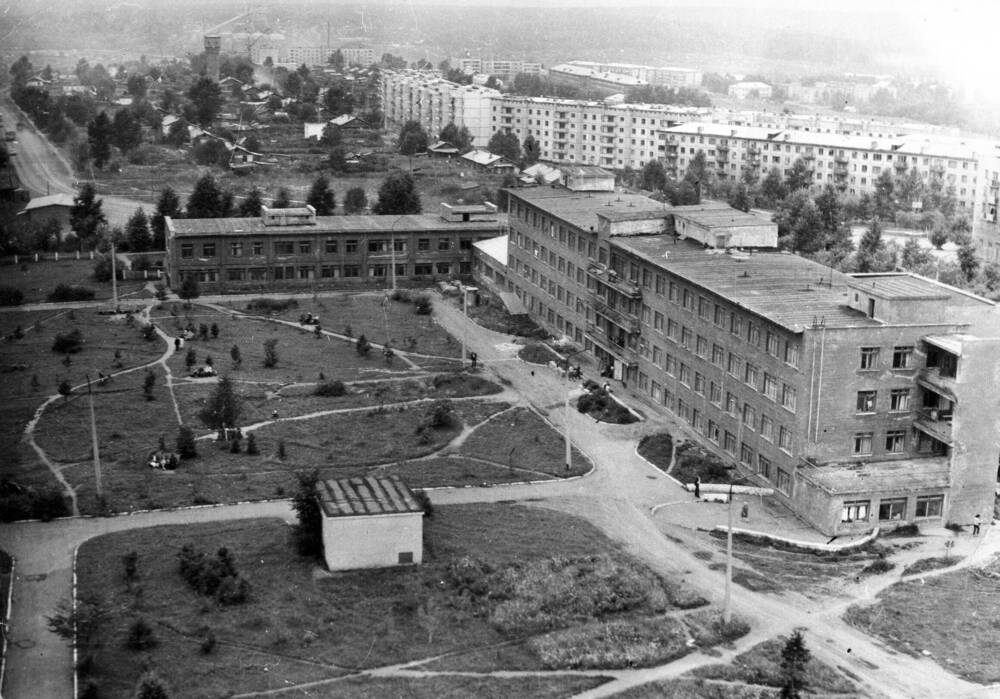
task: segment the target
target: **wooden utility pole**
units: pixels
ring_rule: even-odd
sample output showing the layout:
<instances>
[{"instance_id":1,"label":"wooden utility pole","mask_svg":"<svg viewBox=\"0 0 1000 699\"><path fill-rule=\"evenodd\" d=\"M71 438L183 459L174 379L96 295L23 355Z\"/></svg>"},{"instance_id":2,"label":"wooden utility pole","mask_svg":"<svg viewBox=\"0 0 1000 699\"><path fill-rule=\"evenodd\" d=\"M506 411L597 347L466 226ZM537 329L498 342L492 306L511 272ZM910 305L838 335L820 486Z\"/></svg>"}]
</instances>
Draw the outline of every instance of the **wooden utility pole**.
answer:
<instances>
[{"instance_id":1,"label":"wooden utility pole","mask_svg":"<svg viewBox=\"0 0 1000 699\"><path fill-rule=\"evenodd\" d=\"M96 418L94 406L90 379L88 373L87 378L88 395L91 425L93 458L94 462L96 491L99 501L103 496L101 470L96 423Z\"/></svg>"}]
</instances>

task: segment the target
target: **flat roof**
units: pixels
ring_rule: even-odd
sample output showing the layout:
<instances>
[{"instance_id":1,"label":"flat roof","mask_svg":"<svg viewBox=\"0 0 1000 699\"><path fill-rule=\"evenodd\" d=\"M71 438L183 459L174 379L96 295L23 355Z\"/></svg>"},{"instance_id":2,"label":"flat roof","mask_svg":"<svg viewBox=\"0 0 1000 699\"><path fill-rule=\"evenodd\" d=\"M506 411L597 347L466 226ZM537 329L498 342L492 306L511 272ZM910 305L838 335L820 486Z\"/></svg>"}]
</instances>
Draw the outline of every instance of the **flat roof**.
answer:
<instances>
[{"instance_id":1,"label":"flat roof","mask_svg":"<svg viewBox=\"0 0 1000 699\"><path fill-rule=\"evenodd\" d=\"M891 273L852 274L848 283L853 288L863 291L869 291L875 295L886 299L937 300L948 300L951 305L986 306L991 307L995 304L989 300L927 278L903 272Z\"/></svg>"},{"instance_id":2,"label":"flat roof","mask_svg":"<svg viewBox=\"0 0 1000 699\"><path fill-rule=\"evenodd\" d=\"M816 466L811 464L799 468L796 474L829 493L845 495L878 493L889 494L893 492L906 493L922 489L944 489L950 485L950 472L948 456L897 460L849 463L834 463Z\"/></svg>"},{"instance_id":3,"label":"flat roof","mask_svg":"<svg viewBox=\"0 0 1000 699\"><path fill-rule=\"evenodd\" d=\"M282 226L278 225L267 226L260 218L168 219L175 237L224 236L327 234L355 233L359 235L441 231L447 230L494 233L499 229L500 221L447 221L436 214L414 215L364 215L342 216L317 216L315 225L306 224Z\"/></svg>"},{"instance_id":4,"label":"flat roof","mask_svg":"<svg viewBox=\"0 0 1000 699\"><path fill-rule=\"evenodd\" d=\"M706 202L705 205L693 205L673 207L666 213L683 217L708 228L774 225L770 219L760 215L741 211L720 202Z\"/></svg>"},{"instance_id":5,"label":"flat roof","mask_svg":"<svg viewBox=\"0 0 1000 699\"><path fill-rule=\"evenodd\" d=\"M647 212L650 216L663 215L669 206L642 195L614 192L572 191L560 186L542 186L530 188L506 190L514 197L532 205L584 231L597 230L598 224L597 213L609 216L615 213L628 213Z\"/></svg>"},{"instance_id":6,"label":"flat roof","mask_svg":"<svg viewBox=\"0 0 1000 699\"><path fill-rule=\"evenodd\" d=\"M74 204L74 196L70 194L61 193L32 198L25 207L25 211L41 208L48 206L57 206L72 207Z\"/></svg>"},{"instance_id":7,"label":"flat roof","mask_svg":"<svg viewBox=\"0 0 1000 699\"><path fill-rule=\"evenodd\" d=\"M473 247L496 261L500 264L506 267L508 263L508 247L509 235L502 235L497 237L475 242L473 243Z\"/></svg>"},{"instance_id":8,"label":"flat roof","mask_svg":"<svg viewBox=\"0 0 1000 699\"><path fill-rule=\"evenodd\" d=\"M317 484L320 504L325 516L334 517L419 513L423 513L423 508L416 500L412 492L398 476L341 479L321 481Z\"/></svg>"},{"instance_id":9,"label":"flat roof","mask_svg":"<svg viewBox=\"0 0 1000 699\"><path fill-rule=\"evenodd\" d=\"M847 275L797 255L774 251L758 251L730 254L722 250L706 248L699 242L667 235L640 235L613 239L613 245L644 259L794 332L799 332L817 321L825 322L827 327L874 327L882 324L863 313L848 307Z\"/></svg>"}]
</instances>

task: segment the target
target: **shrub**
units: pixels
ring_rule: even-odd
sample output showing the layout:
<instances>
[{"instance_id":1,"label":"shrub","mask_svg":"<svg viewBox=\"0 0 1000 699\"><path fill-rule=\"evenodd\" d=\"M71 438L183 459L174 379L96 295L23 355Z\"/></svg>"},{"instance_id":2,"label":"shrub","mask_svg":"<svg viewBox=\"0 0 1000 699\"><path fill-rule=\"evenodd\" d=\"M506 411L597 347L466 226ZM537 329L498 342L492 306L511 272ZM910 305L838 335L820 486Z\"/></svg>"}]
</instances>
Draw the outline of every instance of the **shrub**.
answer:
<instances>
[{"instance_id":1,"label":"shrub","mask_svg":"<svg viewBox=\"0 0 1000 699\"><path fill-rule=\"evenodd\" d=\"M256 443L256 439L254 434L250 433L247 438L246 454L251 455L255 455L260 454Z\"/></svg>"},{"instance_id":2,"label":"shrub","mask_svg":"<svg viewBox=\"0 0 1000 699\"><path fill-rule=\"evenodd\" d=\"M190 427L184 425L180 425L176 442L176 450L181 459L188 459L197 457L197 451L195 441L194 434Z\"/></svg>"},{"instance_id":3,"label":"shrub","mask_svg":"<svg viewBox=\"0 0 1000 699\"><path fill-rule=\"evenodd\" d=\"M29 487L22 487L10 481L0 481L0 521L7 522L28 519L39 519L43 521L49 521L57 517L66 516L71 512L61 492L54 489L37 490Z\"/></svg>"},{"instance_id":4,"label":"shrub","mask_svg":"<svg viewBox=\"0 0 1000 699\"><path fill-rule=\"evenodd\" d=\"M7 286L0 286L0 306L14 306L22 304L24 296L22 291L16 288Z\"/></svg>"},{"instance_id":5,"label":"shrub","mask_svg":"<svg viewBox=\"0 0 1000 699\"><path fill-rule=\"evenodd\" d=\"M138 555L136 551L131 551L123 556L124 573L126 581L131 582L138 578Z\"/></svg>"},{"instance_id":6,"label":"shrub","mask_svg":"<svg viewBox=\"0 0 1000 699\"><path fill-rule=\"evenodd\" d=\"M419 294L413 298L416 313L422 315L429 315L432 313L433 307L432 301L430 295L425 293Z\"/></svg>"},{"instance_id":7,"label":"shrub","mask_svg":"<svg viewBox=\"0 0 1000 699\"><path fill-rule=\"evenodd\" d=\"M169 695L163 682L153 671L148 671L140 677L133 695L134 699L169 699Z\"/></svg>"},{"instance_id":8,"label":"shrub","mask_svg":"<svg viewBox=\"0 0 1000 699\"><path fill-rule=\"evenodd\" d=\"M670 466L673 455L673 441L671 435L666 432L644 436L640 441L638 447L639 454L648 460L661 470L666 471Z\"/></svg>"},{"instance_id":9,"label":"shrub","mask_svg":"<svg viewBox=\"0 0 1000 699\"><path fill-rule=\"evenodd\" d=\"M264 341L264 359L263 364L265 368L272 368L276 366L278 361L278 357L276 349L277 344L277 340L273 338Z\"/></svg>"},{"instance_id":10,"label":"shrub","mask_svg":"<svg viewBox=\"0 0 1000 699\"><path fill-rule=\"evenodd\" d=\"M550 633L530 640L528 646L548 669L614 669L649 666L663 664L684 656L694 648L688 647L684 624L670 616L648 619L625 619L608 622L593 622L573 628Z\"/></svg>"},{"instance_id":11,"label":"shrub","mask_svg":"<svg viewBox=\"0 0 1000 699\"><path fill-rule=\"evenodd\" d=\"M210 557L197 550L190 544L185 544L178 555L179 561L179 572L191 588L200 594L214 598L220 605L227 606L245 603L249 598L251 584L236 572L235 562L225 547L219 549L215 557Z\"/></svg>"},{"instance_id":12,"label":"shrub","mask_svg":"<svg viewBox=\"0 0 1000 699\"><path fill-rule=\"evenodd\" d=\"M202 640L200 644L200 652L203 654L210 654L214 651L216 644L216 636L212 630L206 628L203 633Z\"/></svg>"},{"instance_id":13,"label":"shrub","mask_svg":"<svg viewBox=\"0 0 1000 699\"><path fill-rule=\"evenodd\" d=\"M166 288L165 284L161 283L157 283L155 286L155 298L160 301L166 300L168 294Z\"/></svg>"},{"instance_id":14,"label":"shrub","mask_svg":"<svg viewBox=\"0 0 1000 699\"><path fill-rule=\"evenodd\" d=\"M348 392L344 382L337 380L331 381L324 381L318 384L314 391L314 395L326 397L337 397L345 395Z\"/></svg>"},{"instance_id":15,"label":"shrub","mask_svg":"<svg viewBox=\"0 0 1000 699\"><path fill-rule=\"evenodd\" d=\"M410 303L412 300L411 295L409 291L404 289L397 289L392 292L390 299L404 303Z\"/></svg>"},{"instance_id":16,"label":"shrub","mask_svg":"<svg viewBox=\"0 0 1000 699\"><path fill-rule=\"evenodd\" d=\"M47 300L51 302L85 301L93 299L95 295L94 291L88 288L74 285L58 284L54 291L48 295Z\"/></svg>"},{"instance_id":17,"label":"shrub","mask_svg":"<svg viewBox=\"0 0 1000 699\"><path fill-rule=\"evenodd\" d=\"M860 571L860 575L875 575L887 572L893 569L895 565L883 556L880 556Z\"/></svg>"},{"instance_id":18,"label":"shrub","mask_svg":"<svg viewBox=\"0 0 1000 699\"><path fill-rule=\"evenodd\" d=\"M74 329L66 333L57 334L52 346L52 351L67 354L77 353L82 350L83 338L80 329Z\"/></svg>"},{"instance_id":19,"label":"shrub","mask_svg":"<svg viewBox=\"0 0 1000 699\"><path fill-rule=\"evenodd\" d=\"M691 442L682 442L676 445L675 465L672 475L682 482L689 483L700 477L703 483L727 483L732 479L733 471L727 468L725 463L713 454Z\"/></svg>"},{"instance_id":20,"label":"shrub","mask_svg":"<svg viewBox=\"0 0 1000 699\"><path fill-rule=\"evenodd\" d=\"M146 650L156 646L158 642L152 628L143 617L140 617L130 624L125 644L128 649L135 650Z\"/></svg>"},{"instance_id":21,"label":"shrub","mask_svg":"<svg viewBox=\"0 0 1000 699\"><path fill-rule=\"evenodd\" d=\"M315 470L297 473L297 490L292 499L292 507L296 513L298 522L294 530L294 540L298 553L303 556L323 557L322 516L318 499L318 492L319 472Z\"/></svg>"},{"instance_id":22,"label":"shrub","mask_svg":"<svg viewBox=\"0 0 1000 699\"><path fill-rule=\"evenodd\" d=\"M601 421L614 424L629 424L637 421L636 417L626 408L615 400L603 389L596 389L580 397L577 403L578 411L592 416Z\"/></svg>"},{"instance_id":23,"label":"shrub","mask_svg":"<svg viewBox=\"0 0 1000 699\"><path fill-rule=\"evenodd\" d=\"M430 498L424 490L414 490L414 496L417 502L423 509L423 515L428 518L433 516L434 508Z\"/></svg>"},{"instance_id":24,"label":"shrub","mask_svg":"<svg viewBox=\"0 0 1000 699\"><path fill-rule=\"evenodd\" d=\"M263 297L254 299L248 303L247 309L251 311L263 314L270 313L280 313L287 310L297 308L299 303L294 299L276 299Z\"/></svg>"},{"instance_id":25,"label":"shrub","mask_svg":"<svg viewBox=\"0 0 1000 699\"><path fill-rule=\"evenodd\" d=\"M366 358L371 349L371 345L364 334L362 333L357 339L355 346L358 355Z\"/></svg>"}]
</instances>

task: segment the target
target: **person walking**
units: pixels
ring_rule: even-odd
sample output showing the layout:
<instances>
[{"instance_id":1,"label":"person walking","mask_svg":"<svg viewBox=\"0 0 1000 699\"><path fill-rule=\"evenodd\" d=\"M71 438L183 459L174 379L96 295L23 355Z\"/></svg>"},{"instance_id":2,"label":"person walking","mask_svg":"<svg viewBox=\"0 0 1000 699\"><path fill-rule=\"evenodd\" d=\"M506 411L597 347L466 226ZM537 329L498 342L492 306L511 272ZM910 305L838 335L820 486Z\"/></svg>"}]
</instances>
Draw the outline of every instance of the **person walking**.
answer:
<instances>
[{"instance_id":1,"label":"person walking","mask_svg":"<svg viewBox=\"0 0 1000 699\"><path fill-rule=\"evenodd\" d=\"M741 509L741 520L748 520L749 516L749 507L748 503L744 502Z\"/></svg>"},{"instance_id":2,"label":"person walking","mask_svg":"<svg viewBox=\"0 0 1000 699\"><path fill-rule=\"evenodd\" d=\"M696 476L694 484L694 494L696 499L700 499L700 484L701 486L700 476Z\"/></svg>"},{"instance_id":3,"label":"person walking","mask_svg":"<svg viewBox=\"0 0 1000 699\"><path fill-rule=\"evenodd\" d=\"M978 512L973 519L973 528L972 535L977 537L980 533L981 523L981 516Z\"/></svg>"}]
</instances>

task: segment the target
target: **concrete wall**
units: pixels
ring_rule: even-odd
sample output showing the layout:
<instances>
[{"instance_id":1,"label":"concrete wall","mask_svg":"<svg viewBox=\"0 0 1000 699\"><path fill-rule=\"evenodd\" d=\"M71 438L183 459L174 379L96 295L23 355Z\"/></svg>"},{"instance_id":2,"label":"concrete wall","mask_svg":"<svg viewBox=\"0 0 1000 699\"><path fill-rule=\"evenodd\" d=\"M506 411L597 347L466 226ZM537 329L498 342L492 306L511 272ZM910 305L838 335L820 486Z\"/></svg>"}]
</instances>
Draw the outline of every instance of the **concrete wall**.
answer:
<instances>
[{"instance_id":1,"label":"concrete wall","mask_svg":"<svg viewBox=\"0 0 1000 699\"><path fill-rule=\"evenodd\" d=\"M399 553L412 553L412 564L422 563L422 535L423 513L408 513L403 514L339 517L323 517L323 538L325 559L329 570L343 570L395 566L400 564Z\"/></svg>"}]
</instances>

